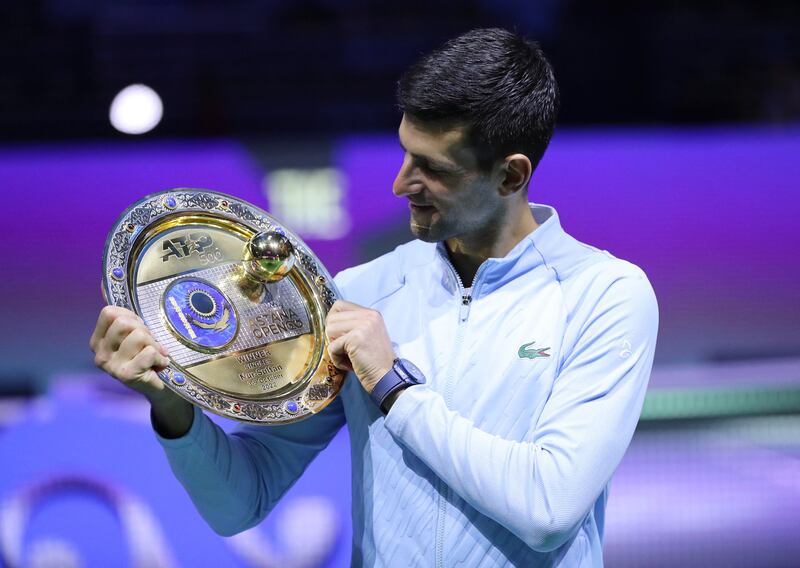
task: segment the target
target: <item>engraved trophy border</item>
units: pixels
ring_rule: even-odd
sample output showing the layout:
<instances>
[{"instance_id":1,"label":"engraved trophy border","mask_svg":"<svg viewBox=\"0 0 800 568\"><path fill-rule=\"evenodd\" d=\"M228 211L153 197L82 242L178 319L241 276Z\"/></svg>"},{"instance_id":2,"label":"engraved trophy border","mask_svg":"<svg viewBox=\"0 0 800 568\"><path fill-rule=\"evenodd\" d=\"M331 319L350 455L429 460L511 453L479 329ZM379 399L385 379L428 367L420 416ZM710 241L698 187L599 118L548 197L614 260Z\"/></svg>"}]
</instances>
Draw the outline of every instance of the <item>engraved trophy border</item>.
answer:
<instances>
[{"instance_id":1,"label":"engraved trophy border","mask_svg":"<svg viewBox=\"0 0 800 568\"><path fill-rule=\"evenodd\" d=\"M131 293L131 251L138 240L152 225L167 218L181 215L202 214L220 218L243 226L254 233L265 231L277 231L283 233L294 247L297 260L295 266L302 269L308 286L318 295L316 299L323 309L322 318L341 296L329 272L301 238L265 211L241 199L217 191L194 188L175 188L150 194L129 206L117 219L106 240L103 259L103 293L107 303L136 311ZM172 360L167 368L157 374L165 385L185 399L214 413L240 422L268 425L286 424L299 421L321 411L337 396L342 387L345 372L333 366L324 356L318 369L301 392L291 393L271 401L257 402L218 392L205 386Z\"/></svg>"}]
</instances>

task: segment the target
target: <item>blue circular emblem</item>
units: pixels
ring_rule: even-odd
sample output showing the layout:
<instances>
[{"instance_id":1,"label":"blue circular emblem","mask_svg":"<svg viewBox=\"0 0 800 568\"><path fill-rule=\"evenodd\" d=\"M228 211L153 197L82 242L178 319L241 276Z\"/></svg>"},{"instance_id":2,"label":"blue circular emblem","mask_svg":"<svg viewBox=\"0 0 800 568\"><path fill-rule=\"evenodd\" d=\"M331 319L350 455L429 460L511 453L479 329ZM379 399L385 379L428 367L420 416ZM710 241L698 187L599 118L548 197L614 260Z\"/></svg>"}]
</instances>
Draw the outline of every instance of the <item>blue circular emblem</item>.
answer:
<instances>
[{"instance_id":1,"label":"blue circular emblem","mask_svg":"<svg viewBox=\"0 0 800 568\"><path fill-rule=\"evenodd\" d=\"M238 318L234 307L225 295L215 286L204 280L189 278L180 278L169 284L163 293L162 304L163 313L171 329L181 341L200 350L220 350L232 343L238 331Z\"/></svg>"}]
</instances>

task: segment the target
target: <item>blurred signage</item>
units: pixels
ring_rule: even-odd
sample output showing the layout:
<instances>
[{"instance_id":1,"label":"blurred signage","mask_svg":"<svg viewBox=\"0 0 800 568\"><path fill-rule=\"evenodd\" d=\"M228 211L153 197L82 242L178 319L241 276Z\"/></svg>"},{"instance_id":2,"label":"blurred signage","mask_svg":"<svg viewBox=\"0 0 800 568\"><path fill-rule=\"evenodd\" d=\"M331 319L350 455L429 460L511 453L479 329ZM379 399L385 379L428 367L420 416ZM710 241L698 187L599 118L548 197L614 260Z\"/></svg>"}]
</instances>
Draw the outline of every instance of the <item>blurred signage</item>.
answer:
<instances>
[{"instance_id":1,"label":"blurred signage","mask_svg":"<svg viewBox=\"0 0 800 568\"><path fill-rule=\"evenodd\" d=\"M270 211L279 219L304 238L328 240L338 239L346 235L351 227L351 220L346 207L346 191L347 187L345 175L337 168L323 168L305 169L285 168L271 171L264 177L264 191L269 203Z\"/></svg>"}]
</instances>

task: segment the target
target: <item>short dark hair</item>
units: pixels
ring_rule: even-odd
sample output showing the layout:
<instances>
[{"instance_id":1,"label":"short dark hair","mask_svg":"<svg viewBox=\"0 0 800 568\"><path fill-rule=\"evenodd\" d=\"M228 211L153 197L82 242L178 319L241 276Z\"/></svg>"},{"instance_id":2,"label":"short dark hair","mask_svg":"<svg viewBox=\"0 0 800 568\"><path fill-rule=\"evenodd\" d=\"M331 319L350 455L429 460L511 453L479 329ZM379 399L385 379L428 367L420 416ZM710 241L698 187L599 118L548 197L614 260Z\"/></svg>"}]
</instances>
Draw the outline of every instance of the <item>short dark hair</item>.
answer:
<instances>
[{"instance_id":1,"label":"short dark hair","mask_svg":"<svg viewBox=\"0 0 800 568\"><path fill-rule=\"evenodd\" d=\"M497 159L514 152L526 154L535 168L542 157L552 136L559 105L559 93L552 68L537 43L504 29L489 28L473 30L447 42L444 46L426 55L403 74L398 83L397 99L400 110L410 119L422 123L465 125L479 158L480 167L486 169Z\"/></svg>"}]
</instances>

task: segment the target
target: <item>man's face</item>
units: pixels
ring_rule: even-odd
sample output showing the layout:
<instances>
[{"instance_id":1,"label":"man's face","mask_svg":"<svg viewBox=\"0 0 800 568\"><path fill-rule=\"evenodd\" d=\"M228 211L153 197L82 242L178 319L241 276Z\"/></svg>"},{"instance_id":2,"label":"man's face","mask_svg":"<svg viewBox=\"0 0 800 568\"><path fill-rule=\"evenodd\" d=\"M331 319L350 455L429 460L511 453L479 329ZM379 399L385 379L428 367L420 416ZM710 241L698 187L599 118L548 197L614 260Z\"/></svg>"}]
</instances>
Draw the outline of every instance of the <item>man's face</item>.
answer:
<instances>
[{"instance_id":1,"label":"man's face","mask_svg":"<svg viewBox=\"0 0 800 568\"><path fill-rule=\"evenodd\" d=\"M492 173L481 172L475 153L467 144L466 127L443 128L421 124L404 116L399 128L400 143L405 153L402 165L393 184L393 193L399 197L406 197L409 202L411 229L415 236L423 241L432 242L480 234L491 229L491 225L500 217L501 202Z\"/></svg>"}]
</instances>

